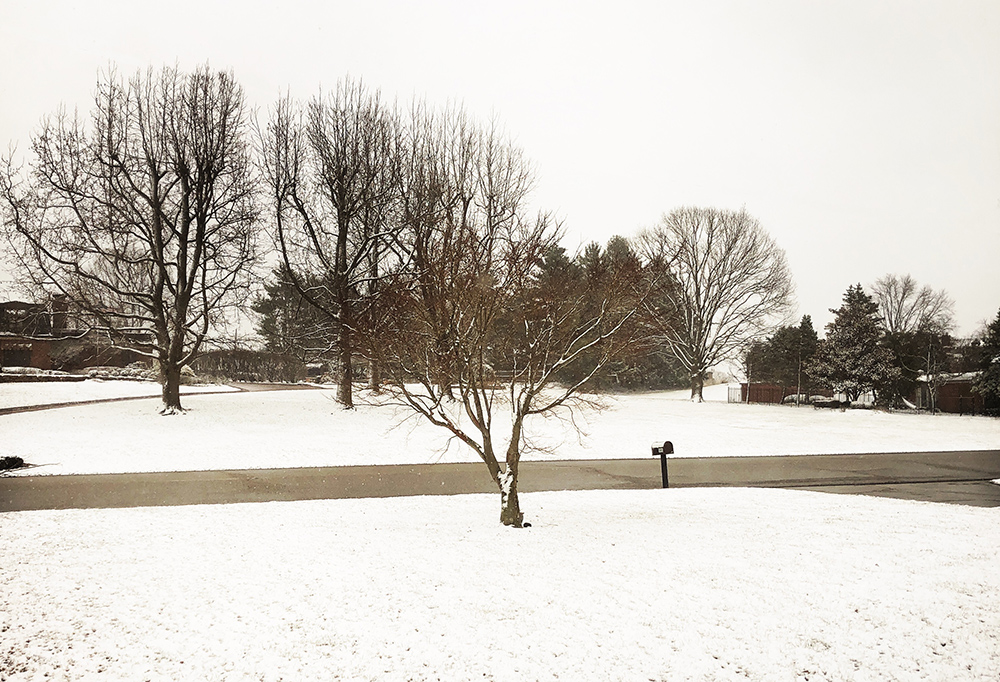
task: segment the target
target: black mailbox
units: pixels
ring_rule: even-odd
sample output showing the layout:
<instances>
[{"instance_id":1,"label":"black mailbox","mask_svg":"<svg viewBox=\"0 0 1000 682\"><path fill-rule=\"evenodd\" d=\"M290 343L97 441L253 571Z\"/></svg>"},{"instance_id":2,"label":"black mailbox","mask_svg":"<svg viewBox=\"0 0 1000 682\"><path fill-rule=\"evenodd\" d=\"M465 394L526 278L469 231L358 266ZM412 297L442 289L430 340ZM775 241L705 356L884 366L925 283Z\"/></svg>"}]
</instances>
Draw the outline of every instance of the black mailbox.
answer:
<instances>
[{"instance_id":1,"label":"black mailbox","mask_svg":"<svg viewBox=\"0 0 1000 682\"><path fill-rule=\"evenodd\" d=\"M652 446L652 456L659 456L661 461L661 466L662 488L669 488L667 461L667 456L675 452L671 441L665 441L662 445L654 443Z\"/></svg>"}]
</instances>

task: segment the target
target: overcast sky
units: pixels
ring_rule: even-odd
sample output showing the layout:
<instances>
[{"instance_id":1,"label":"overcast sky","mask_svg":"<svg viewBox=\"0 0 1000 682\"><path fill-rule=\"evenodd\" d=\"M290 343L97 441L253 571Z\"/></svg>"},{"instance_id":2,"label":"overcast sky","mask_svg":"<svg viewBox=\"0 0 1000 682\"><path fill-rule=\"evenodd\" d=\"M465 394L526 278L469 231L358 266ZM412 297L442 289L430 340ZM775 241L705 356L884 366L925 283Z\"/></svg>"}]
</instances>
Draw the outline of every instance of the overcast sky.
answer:
<instances>
[{"instance_id":1,"label":"overcast sky","mask_svg":"<svg viewBox=\"0 0 1000 682\"><path fill-rule=\"evenodd\" d=\"M633 2L351 2L175 0L168 2L0 0L0 149L14 142L23 156L41 117L63 104L88 111L99 70L113 63L126 75L150 65L231 69L262 113L285 90L305 99L349 73L404 104L417 95L437 104L455 100L483 119L496 113L538 168L535 202L564 219L568 248L653 226L662 214L683 205L747 208L786 251L797 287L798 314L811 314L820 331L850 283L870 284L885 273L910 273L921 283L945 289L955 298L959 333L970 334L1000 306L1000 1L736 0Z\"/></svg>"}]
</instances>

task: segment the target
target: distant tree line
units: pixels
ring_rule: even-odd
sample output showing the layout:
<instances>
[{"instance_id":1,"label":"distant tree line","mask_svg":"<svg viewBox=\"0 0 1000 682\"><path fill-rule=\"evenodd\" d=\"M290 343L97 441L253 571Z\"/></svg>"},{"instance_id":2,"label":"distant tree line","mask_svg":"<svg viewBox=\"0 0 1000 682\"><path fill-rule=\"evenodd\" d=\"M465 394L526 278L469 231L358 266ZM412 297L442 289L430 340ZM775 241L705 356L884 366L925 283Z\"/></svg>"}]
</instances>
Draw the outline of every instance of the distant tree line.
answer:
<instances>
[{"instance_id":1,"label":"distant tree line","mask_svg":"<svg viewBox=\"0 0 1000 682\"><path fill-rule=\"evenodd\" d=\"M259 382L279 382L292 383L303 380L306 376L305 366L298 358L282 353L236 348L210 350L199 355L191 366L199 378L205 379L220 378L226 381Z\"/></svg>"},{"instance_id":2,"label":"distant tree line","mask_svg":"<svg viewBox=\"0 0 1000 682\"><path fill-rule=\"evenodd\" d=\"M826 327L826 336L821 341L813 329L810 316L804 316L797 327L781 327L768 337L752 341L743 355L743 365L749 381L776 384L806 398L815 390L826 389L841 394L848 401L855 401L867 394L878 404L889 407L907 407L919 384L926 386L933 410L938 388L951 375L978 372L973 389L983 396L989 409L1000 407L1000 362L997 341L1000 330L1000 316L975 338L954 339L954 304L945 291L919 285L911 276L889 274L877 280L868 294L860 283L847 288L841 307L831 310L835 317Z\"/></svg>"},{"instance_id":3,"label":"distant tree line","mask_svg":"<svg viewBox=\"0 0 1000 682\"><path fill-rule=\"evenodd\" d=\"M437 352L454 342L457 307L447 297L440 277L457 277L461 259L455 249L490 246L467 243L474 238L498 239L496 232L519 221L534 179L522 152L507 141L495 121L483 126L459 109L436 110L422 102L403 115L356 81L342 81L335 91L300 104L287 97L276 104L261 135L262 166L272 200L276 240L283 260L265 294L253 304L262 317L258 329L270 350L332 361L340 372L339 401L351 407L353 381L365 374L372 389L380 386L386 370L379 358L386 334L399 316L388 315L393 291L411 285L426 308ZM609 279L627 274L647 288L638 316L647 337L594 367L595 349L575 357L571 367L560 367L554 378L567 382L584 375L589 388L659 388L686 383L699 401L708 369L733 356L745 341L767 329L789 309L793 287L783 252L748 213L689 207L666 214L660 224L632 241L616 235L603 248L594 242L572 257L558 244L561 229L547 213L535 217L534 233L516 234L518 248L537 250L521 279L544 283L535 293L540 299L555 291L579 294L607 291ZM484 224L487 235L475 235L477 224ZM364 371L355 371L356 359L363 359ZM453 372L445 365L438 370L446 377Z\"/></svg>"}]
</instances>

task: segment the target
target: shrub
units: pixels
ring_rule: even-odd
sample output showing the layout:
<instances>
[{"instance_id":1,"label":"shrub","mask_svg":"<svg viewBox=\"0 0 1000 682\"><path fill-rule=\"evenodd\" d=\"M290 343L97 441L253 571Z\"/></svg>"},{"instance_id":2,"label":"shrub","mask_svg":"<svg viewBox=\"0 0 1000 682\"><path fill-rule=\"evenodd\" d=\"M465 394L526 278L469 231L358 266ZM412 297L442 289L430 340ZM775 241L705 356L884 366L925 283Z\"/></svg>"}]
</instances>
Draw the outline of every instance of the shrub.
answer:
<instances>
[{"instance_id":1,"label":"shrub","mask_svg":"<svg viewBox=\"0 0 1000 682\"><path fill-rule=\"evenodd\" d=\"M25 462L21 457L13 456L5 456L0 459L0 470L8 470L20 468L25 466Z\"/></svg>"}]
</instances>

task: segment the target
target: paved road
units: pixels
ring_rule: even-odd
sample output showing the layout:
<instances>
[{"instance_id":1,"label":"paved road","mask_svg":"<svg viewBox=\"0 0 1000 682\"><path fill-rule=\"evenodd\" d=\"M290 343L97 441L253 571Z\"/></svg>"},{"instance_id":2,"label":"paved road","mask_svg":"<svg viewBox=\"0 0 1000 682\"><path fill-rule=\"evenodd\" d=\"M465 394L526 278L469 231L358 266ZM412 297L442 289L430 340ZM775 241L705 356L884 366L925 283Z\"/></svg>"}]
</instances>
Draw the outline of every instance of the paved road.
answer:
<instances>
[{"instance_id":1,"label":"paved road","mask_svg":"<svg viewBox=\"0 0 1000 682\"><path fill-rule=\"evenodd\" d=\"M976 451L783 456L778 457L697 459L670 458L668 470L671 486L743 486L797 488L831 493L858 494L985 507L1000 507L1000 486L990 482L1000 477L1000 450Z\"/></svg>"},{"instance_id":2,"label":"paved road","mask_svg":"<svg viewBox=\"0 0 1000 682\"><path fill-rule=\"evenodd\" d=\"M975 451L816 455L803 455L768 457L668 458L670 486L726 486L791 487L857 485L876 485L888 483L921 483L987 480L1000 477L1000 450Z\"/></svg>"},{"instance_id":3,"label":"paved road","mask_svg":"<svg viewBox=\"0 0 1000 682\"><path fill-rule=\"evenodd\" d=\"M0 477L0 511L47 509L152 506L497 492L483 465L479 463L437 464L127 474ZM783 487L866 494L985 506L1000 506L1000 487L987 482L1000 477L1000 450L989 451L714 458L670 458L669 464L670 487L715 486ZM573 460L522 463L519 487L524 492L556 490L661 488L660 461L651 457L647 459Z\"/></svg>"},{"instance_id":4,"label":"paved road","mask_svg":"<svg viewBox=\"0 0 1000 682\"><path fill-rule=\"evenodd\" d=\"M498 492L482 463L437 464L373 466L118 474L43 476L13 476L0 478L0 511L76 508L101 508L376 497ZM522 462L520 487L521 491L660 488L659 463L652 459L646 460L561 461L545 463Z\"/></svg>"},{"instance_id":5,"label":"paved road","mask_svg":"<svg viewBox=\"0 0 1000 682\"><path fill-rule=\"evenodd\" d=\"M804 489L835 494L855 494L902 499L907 499L981 507L1000 507L1000 486L987 481L961 481L954 482L918 483L874 485L812 486Z\"/></svg>"}]
</instances>

